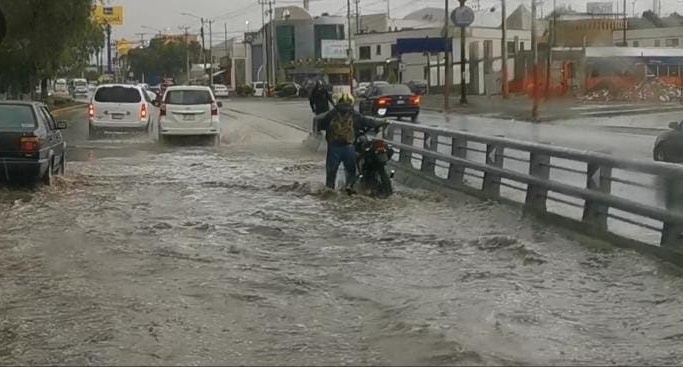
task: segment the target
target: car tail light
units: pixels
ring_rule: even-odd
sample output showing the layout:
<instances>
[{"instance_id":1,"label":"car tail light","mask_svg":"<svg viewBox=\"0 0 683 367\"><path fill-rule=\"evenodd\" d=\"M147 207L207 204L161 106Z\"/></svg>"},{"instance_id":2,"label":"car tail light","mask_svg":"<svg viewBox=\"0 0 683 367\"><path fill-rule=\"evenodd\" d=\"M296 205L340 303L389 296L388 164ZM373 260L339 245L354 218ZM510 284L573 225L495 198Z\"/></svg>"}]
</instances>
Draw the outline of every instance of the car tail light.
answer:
<instances>
[{"instance_id":1,"label":"car tail light","mask_svg":"<svg viewBox=\"0 0 683 367\"><path fill-rule=\"evenodd\" d=\"M416 105L420 105L421 99L422 98L418 95L414 95L416 96L412 96L410 100L411 104Z\"/></svg>"},{"instance_id":2,"label":"car tail light","mask_svg":"<svg viewBox=\"0 0 683 367\"><path fill-rule=\"evenodd\" d=\"M146 120L148 116L148 112L146 104L143 103L141 106L140 114L140 118L143 122L144 121Z\"/></svg>"},{"instance_id":3,"label":"car tail light","mask_svg":"<svg viewBox=\"0 0 683 367\"><path fill-rule=\"evenodd\" d=\"M166 116L166 104L162 103L159 108L160 108L160 116Z\"/></svg>"},{"instance_id":4,"label":"car tail light","mask_svg":"<svg viewBox=\"0 0 683 367\"><path fill-rule=\"evenodd\" d=\"M374 147L376 152L378 153L382 153L386 152L386 150L387 146L385 142L380 140L376 140L375 142L374 140Z\"/></svg>"},{"instance_id":5,"label":"car tail light","mask_svg":"<svg viewBox=\"0 0 683 367\"><path fill-rule=\"evenodd\" d=\"M21 151L24 153L34 153L39 151L40 149L40 143L38 138L34 136L30 136L28 137L22 137L21 140Z\"/></svg>"},{"instance_id":6,"label":"car tail light","mask_svg":"<svg viewBox=\"0 0 683 367\"><path fill-rule=\"evenodd\" d=\"M218 107L216 102L214 100L211 104L211 116L218 116Z\"/></svg>"},{"instance_id":7,"label":"car tail light","mask_svg":"<svg viewBox=\"0 0 683 367\"><path fill-rule=\"evenodd\" d=\"M391 98L383 97L378 99L377 104L380 106L385 106L390 104L391 102Z\"/></svg>"},{"instance_id":8,"label":"car tail light","mask_svg":"<svg viewBox=\"0 0 683 367\"><path fill-rule=\"evenodd\" d=\"M88 107L88 116L90 120L94 119L95 115L94 105L93 104L89 104Z\"/></svg>"}]
</instances>

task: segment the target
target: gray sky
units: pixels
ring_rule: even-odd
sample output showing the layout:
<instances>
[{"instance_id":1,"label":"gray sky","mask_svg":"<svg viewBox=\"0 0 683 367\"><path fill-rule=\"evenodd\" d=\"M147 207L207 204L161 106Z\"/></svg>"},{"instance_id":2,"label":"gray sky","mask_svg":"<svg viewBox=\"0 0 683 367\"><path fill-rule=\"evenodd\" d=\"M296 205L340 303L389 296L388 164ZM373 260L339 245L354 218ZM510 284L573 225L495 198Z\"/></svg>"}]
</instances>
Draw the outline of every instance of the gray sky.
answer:
<instances>
[{"instance_id":1,"label":"gray sky","mask_svg":"<svg viewBox=\"0 0 683 367\"><path fill-rule=\"evenodd\" d=\"M200 20L180 14L184 11L203 17L216 19L213 25L214 43L218 43L224 39L225 24L227 24L229 38L240 35L248 29L245 21L249 21L251 30L255 30L261 27L261 14L258 0L104 0L110 5L120 5L124 7L124 25L115 27L113 37L117 38L140 39L139 33L147 33L144 39L149 39L156 31L145 26L163 30L167 33L180 33L179 27L184 25L194 27L189 32L198 33ZM392 16L401 17L412 11L425 7L443 7L445 0L389 0ZM346 0L311 0L311 14L318 15L324 12L340 15L346 15ZM361 13L375 13L386 12L388 0L361 0ZM652 0L627 0L627 7L630 15L634 2L637 15L652 7ZM683 0L661 0L663 13L667 14L683 7ZM570 4L576 11L585 11L586 0L554 0L557 5ZM479 5L484 9L500 3L500 0L468 0L467 4L472 7ZM276 6L302 5L304 0L276 0ZM523 3L530 7L531 0L508 0L508 8L513 8ZM544 10L547 14L552 8L553 0L545 0ZM622 9L623 0L612 0L615 9ZM457 0L449 0L452 7L457 5Z\"/></svg>"}]
</instances>

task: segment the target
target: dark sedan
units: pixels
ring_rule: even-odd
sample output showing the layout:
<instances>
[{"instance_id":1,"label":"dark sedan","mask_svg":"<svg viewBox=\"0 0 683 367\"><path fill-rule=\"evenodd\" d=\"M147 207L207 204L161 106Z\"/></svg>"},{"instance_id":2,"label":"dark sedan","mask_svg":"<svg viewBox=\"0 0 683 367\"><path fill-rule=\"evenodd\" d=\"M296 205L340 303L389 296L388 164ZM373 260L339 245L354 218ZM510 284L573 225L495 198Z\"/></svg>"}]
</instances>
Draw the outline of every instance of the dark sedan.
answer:
<instances>
[{"instance_id":1,"label":"dark sedan","mask_svg":"<svg viewBox=\"0 0 683 367\"><path fill-rule=\"evenodd\" d=\"M420 96L414 95L408 86L396 84L390 85L374 85L368 88L366 94L366 98L361 100L359 106L359 111L361 114L381 117L395 117L399 119L405 117L409 117L412 122L416 122L420 112Z\"/></svg>"},{"instance_id":2,"label":"dark sedan","mask_svg":"<svg viewBox=\"0 0 683 367\"><path fill-rule=\"evenodd\" d=\"M15 101L0 101L0 181L7 182L33 182L40 181L47 185L52 185L54 174L64 174L66 165L66 144L60 130L66 128L66 122L60 121L55 121L45 105L37 102Z\"/></svg>"}]
</instances>

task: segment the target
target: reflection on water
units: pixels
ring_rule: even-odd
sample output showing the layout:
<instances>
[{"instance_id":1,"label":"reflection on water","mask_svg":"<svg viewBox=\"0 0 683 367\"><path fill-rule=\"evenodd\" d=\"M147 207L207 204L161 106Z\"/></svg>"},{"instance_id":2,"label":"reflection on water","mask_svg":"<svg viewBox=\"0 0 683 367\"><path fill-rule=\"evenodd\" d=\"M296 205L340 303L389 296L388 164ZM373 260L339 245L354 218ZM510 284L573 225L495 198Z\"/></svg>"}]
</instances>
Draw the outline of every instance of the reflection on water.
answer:
<instances>
[{"instance_id":1,"label":"reflection on water","mask_svg":"<svg viewBox=\"0 0 683 367\"><path fill-rule=\"evenodd\" d=\"M520 219L513 209L464 197L454 202L438 194L402 188L389 201L346 195L324 189L323 158L292 147L269 145L235 148L177 148L77 149L72 153L92 157L69 164L70 173L58 186L31 191L11 190L0 192L0 295L0 364L378 364L445 365L556 364L681 364L681 296L675 290L683 286L679 276L659 263L627 251L582 245L566 233Z\"/></svg>"}]
</instances>

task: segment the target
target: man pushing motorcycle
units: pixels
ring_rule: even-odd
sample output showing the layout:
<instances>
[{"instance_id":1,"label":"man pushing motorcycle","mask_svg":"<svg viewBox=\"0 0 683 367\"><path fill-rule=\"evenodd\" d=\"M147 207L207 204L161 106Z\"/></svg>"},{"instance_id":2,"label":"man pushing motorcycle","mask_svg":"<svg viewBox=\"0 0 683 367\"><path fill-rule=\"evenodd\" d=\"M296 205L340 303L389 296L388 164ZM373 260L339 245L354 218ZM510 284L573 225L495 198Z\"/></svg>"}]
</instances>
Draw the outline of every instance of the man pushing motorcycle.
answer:
<instances>
[{"instance_id":1,"label":"man pushing motorcycle","mask_svg":"<svg viewBox=\"0 0 683 367\"><path fill-rule=\"evenodd\" d=\"M346 191L350 194L356 193L353 188L357 178L357 155L354 145L356 137L362 128L371 129L378 129L389 125L388 121L366 117L354 110L354 99L349 93L344 93L339 98L334 108L317 120L317 132L325 130L328 145L326 163L326 186L331 189L335 189L336 176L340 164L344 164L346 175Z\"/></svg>"}]
</instances>

